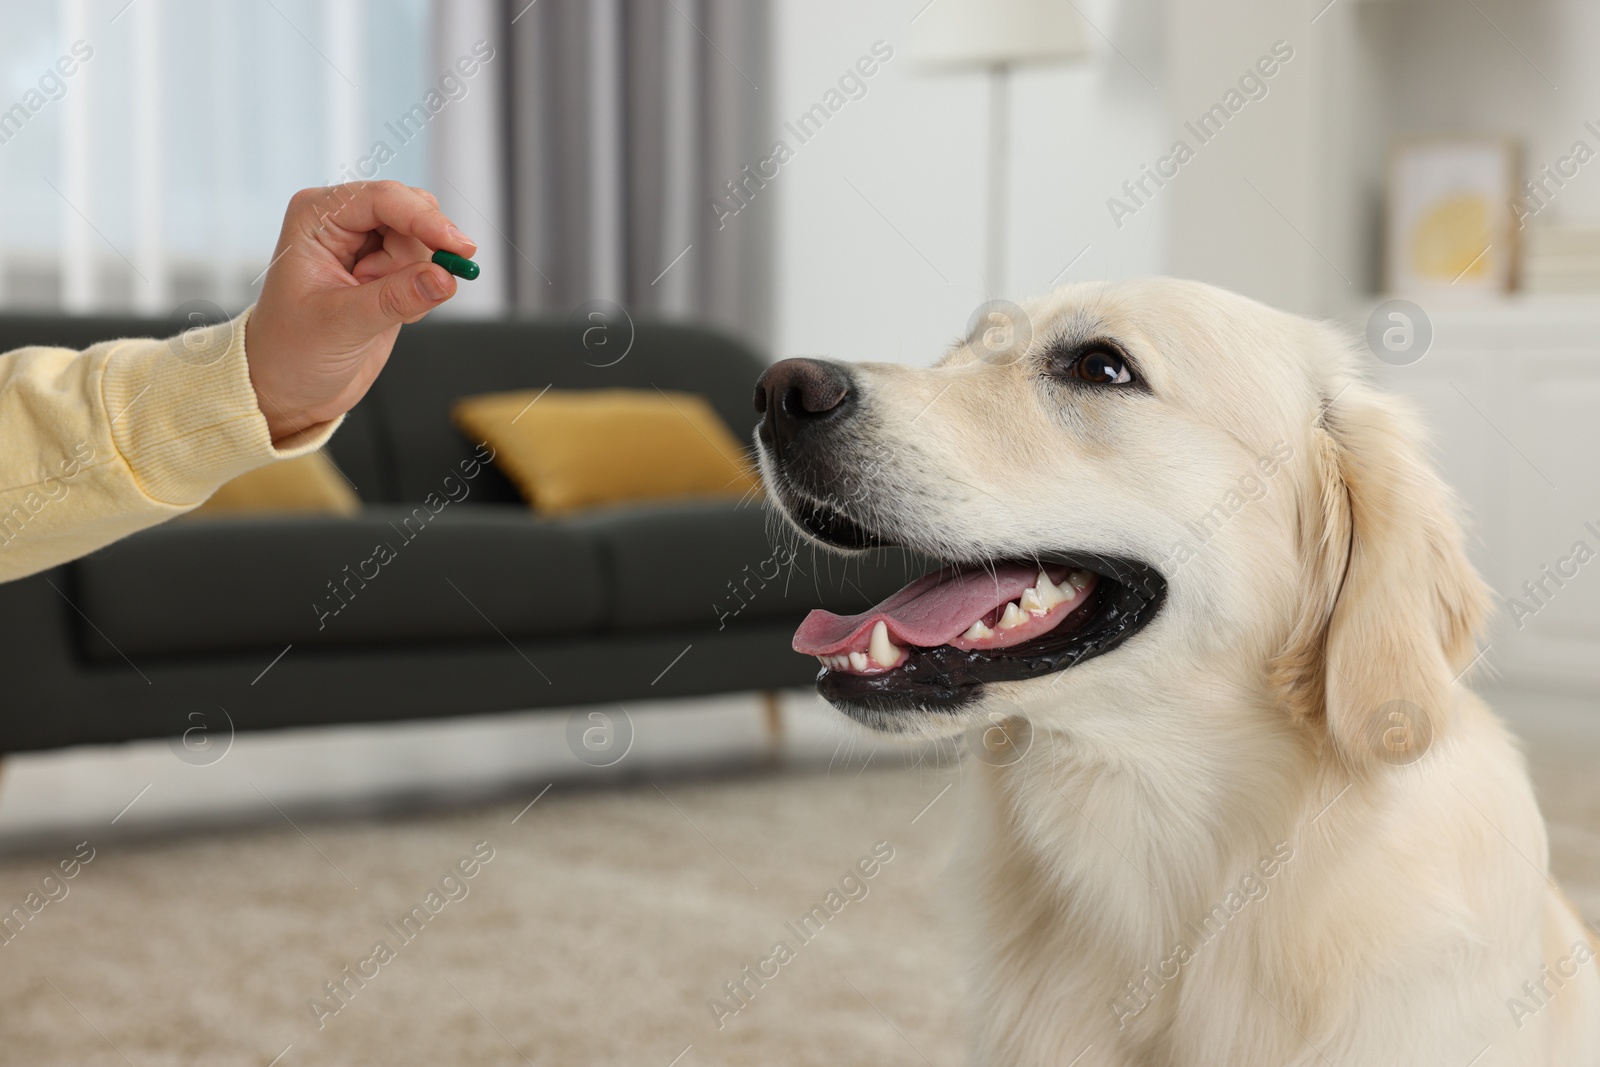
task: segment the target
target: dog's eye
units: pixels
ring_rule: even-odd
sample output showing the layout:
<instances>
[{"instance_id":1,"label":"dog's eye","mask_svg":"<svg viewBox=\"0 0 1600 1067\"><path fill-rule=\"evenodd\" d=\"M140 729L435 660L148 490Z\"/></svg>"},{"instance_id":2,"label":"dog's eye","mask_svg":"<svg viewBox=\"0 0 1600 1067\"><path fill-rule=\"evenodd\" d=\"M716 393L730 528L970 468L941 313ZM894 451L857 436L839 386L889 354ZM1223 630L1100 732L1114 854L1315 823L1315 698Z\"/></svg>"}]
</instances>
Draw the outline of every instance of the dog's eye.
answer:
<instances>
[{"instance_id":1,"label":"dog's eye","mask_svg":"<svg viewBox=\"0 0 1600 1067\"><path fill-rule=\"evenodd\" d=\"M1073 376L1087 383L1106 385L1119 385L1132 383L1133 378L1125 360L1114 352L1104 349L1091 349L1077 358L1072 367Z\"/></svg>"}]
</instances>

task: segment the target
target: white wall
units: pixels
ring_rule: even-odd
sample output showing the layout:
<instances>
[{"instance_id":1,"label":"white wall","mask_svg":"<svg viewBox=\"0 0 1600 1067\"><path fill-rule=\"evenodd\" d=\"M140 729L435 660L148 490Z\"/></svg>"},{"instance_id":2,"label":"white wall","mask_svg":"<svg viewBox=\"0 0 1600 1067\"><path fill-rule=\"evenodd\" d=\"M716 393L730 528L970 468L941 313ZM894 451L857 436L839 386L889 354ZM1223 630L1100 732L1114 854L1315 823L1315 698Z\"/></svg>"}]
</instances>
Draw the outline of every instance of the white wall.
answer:
<instances>
[{"instance_id":1,"label":"white wall","mask_svg":"<svg viewBox=\"0 0 1600 1067\"><path fill-rule=\"evenodd\" d=\"M1293 45L1295 57L1273 81L1271 97L1248 105L1194 164L1169 208L1169 265L1174 273L1215 282L1281 307L1312 314L1365 316L1381 283L1382 207L1390 146L1399 138L1420 134L1483 132L1509 135L1524 144L1529 174L1571 153L1576 141L1600 151L1600 135L1590 130L1600 73L1590 54L1600 26L1600 6L1589 0L1315 0L1306 6L1269 0L1168 0L1171 41L1168 105L1178 119L1194 116L1228 87L1249 62L1279 38ZM1539 221L1592 224L1600 217L1600 163L1590 162L1561 189Z\"/></svg>"},{"instance_id":2,"label":"white wall","mask_svg":"<svg viewBox=\"0 0 1600 1067\"><path fill-rule=\"evenodd\" d=\"M1284 309L1306 314L1325 314L1332 293L1365 291L1355 257L1346 248L1353 230L1346 212L1349 181L1341 159L1327 149L1336 110L1329 90L1340 53L1341 31L1356 2L1338 3L1312 25L1318 7L1273 0L1171 0L1168 102L1178 136L1196 153L1173 181L1169 219L1169 265L1176 275L1210 282ZM1231 117L1208 133L1197 125L1215 106ZM1336 159L1336 167L1319 168L1323 155Z\"/></svg>"},{"instance_id":3,"label":"white wall","mask_svg":"<svg viewBox=\"0 0 1600 1067\"><path fill-rule=\"evenodd\" d=\"M1589 0L1477 0L1479 9L1445 0L1409 0L1405 3L1362 4L1364 37L1376 54L1387 94L1402 105L1383 110L1389 133L1396 135L1443 131L1492 131L1514 134L1526 147L1525 169L1529 174L1571 152L1574 141L1585 140L1593 151L1600 141L1584 124L1599 119L1600 67L1594 60L1594 43L1600 39L1600 6ZM1588 164L1560 191L1539 220L1590 224L1600 217L1600 165Z\"/></svg>"},{"instance_id":4,"label":"white wall","mask_svg":"<svg viewBox=\"0 0 1600 1067\"><path fill-rule=\"evenodd\" d=\"M794 157L762 193L777 216L778 263L774 358L805 354L929 364L960 334L985 295L982 282L987 83L983 74L929 75L917 71L909 45L910 22L927 0L777 0L775 38L774 94L779 136L796 148ZM1160 197L1118 229L1105 202L1172 140L1164 115L1160 0L1078 0L1078 7L1116 46L1092 32L1096 54L1087 64L1018 72L1013 84L1012 204L1006 290L1013 298L1046 290L1059 275L1061 282L1157 273L1163 270L1165 206ZM819 101L846 70L881 38L895 53L868 82L866 95L845 105L814 138L802 145L780 126ZM1063 276L1061 272L1086 246L1088 250Z\"/></svg>"}]
</instances>

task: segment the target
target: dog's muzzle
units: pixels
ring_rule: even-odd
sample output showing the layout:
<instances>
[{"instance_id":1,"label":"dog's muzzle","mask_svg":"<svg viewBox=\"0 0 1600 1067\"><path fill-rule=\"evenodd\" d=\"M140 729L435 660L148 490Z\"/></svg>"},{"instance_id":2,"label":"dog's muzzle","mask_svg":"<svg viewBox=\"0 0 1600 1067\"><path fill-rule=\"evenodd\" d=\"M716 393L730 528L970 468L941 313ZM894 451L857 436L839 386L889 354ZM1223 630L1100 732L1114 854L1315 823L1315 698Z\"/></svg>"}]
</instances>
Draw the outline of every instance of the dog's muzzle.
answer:
<instances>
[{"instance_id":1,"label":"dog's muzzle","mask_svg":"<svg viewBox=\"0 0 1600 1067\"><path fill-rule=\"evenodd\" d=\"M794 358L775 363L760 377L753 402L762 419L757 435L767 461L768 490L796 526L826 545L849 552L885 546L907 549L934 567L884 602L852 617L814 610L797 631L792 647L819 660L818 690L841 710L879 729L898 729L904 711L954 712L976 700L986 683L1025 680L1064 670L1117 648L1153 618L1165 597L1166 583L1155 569L1137 560L1044 545L1020 558L938 559L925 538L888 525L895 517L883 507L889 489L856 481L861 450L872 448L874 421L855 374L848 367L825 360Z\"/></svg>"}]
</instances>

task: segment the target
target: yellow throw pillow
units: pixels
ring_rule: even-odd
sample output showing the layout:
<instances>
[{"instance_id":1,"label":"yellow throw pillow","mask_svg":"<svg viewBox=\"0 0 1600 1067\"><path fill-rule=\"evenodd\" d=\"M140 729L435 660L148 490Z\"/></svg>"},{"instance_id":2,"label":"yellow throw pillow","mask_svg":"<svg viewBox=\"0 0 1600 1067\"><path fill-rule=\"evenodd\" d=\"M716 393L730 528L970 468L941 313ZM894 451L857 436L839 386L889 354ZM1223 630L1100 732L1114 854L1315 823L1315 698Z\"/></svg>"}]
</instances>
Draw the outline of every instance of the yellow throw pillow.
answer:
<instances>
[{"instance_id":1,"label":"yellow throw pillow","mask_svg":"<svg viewBox=\"0 0 1600 1067\"><path fill-rule=\"evenodd\" d=\"M547 514L564 514L607 505L701 497L743 498L760 488L746 451L704 398L691 393L611 389L526 391L463 397L452 406L452 419L470 438L487 442L495 452L494 461L536 511Z\"/></svg>"},{"instance_id":2,"label":"yellow throw pillow","mask_svg":"<svg viewBox=\"0 0 1600 1067\"><path fill-rule=\"evenodd\" d=\"M226 483L189 515L205 518L236 515L299 514L354 515L360 508L360 500L344 478L325 455L319 451L252 470Z\"/></svg>"}]
</instances>

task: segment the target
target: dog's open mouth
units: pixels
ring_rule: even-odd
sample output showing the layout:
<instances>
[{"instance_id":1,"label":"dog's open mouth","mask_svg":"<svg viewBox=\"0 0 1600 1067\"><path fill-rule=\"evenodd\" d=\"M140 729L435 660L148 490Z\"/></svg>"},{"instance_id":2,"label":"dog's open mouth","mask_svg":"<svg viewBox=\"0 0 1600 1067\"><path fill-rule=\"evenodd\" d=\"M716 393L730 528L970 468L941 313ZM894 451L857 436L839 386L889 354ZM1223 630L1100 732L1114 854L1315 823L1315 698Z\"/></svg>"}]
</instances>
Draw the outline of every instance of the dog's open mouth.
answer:
<instances>
[{"instance_id":1,"label":"dog's open mouth","mask_svg":"<svg viewBox=\"0 0 1600 1067\"><path fill-rule=\"evenodd\" d=\"M1153 619L1165 595L1166 583L1152 567L1137 561L1091 553L1041 552L1036 558L947 564L920 577L873 608L851 617L815 609L794 635L793 649L819 659L818 689L824 697L860 718L913 709L952 709L977 697L983 683L1036 677L1066 669L1116 647ZM891 543L837 514L811 517L804 525L821 539L852 548ZM830 538L843 525L849 527L849 538Z\"/></svg>"}]
</instances>

